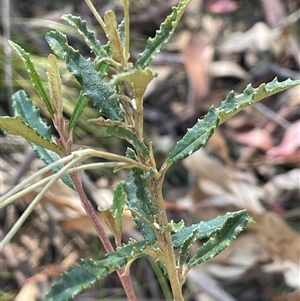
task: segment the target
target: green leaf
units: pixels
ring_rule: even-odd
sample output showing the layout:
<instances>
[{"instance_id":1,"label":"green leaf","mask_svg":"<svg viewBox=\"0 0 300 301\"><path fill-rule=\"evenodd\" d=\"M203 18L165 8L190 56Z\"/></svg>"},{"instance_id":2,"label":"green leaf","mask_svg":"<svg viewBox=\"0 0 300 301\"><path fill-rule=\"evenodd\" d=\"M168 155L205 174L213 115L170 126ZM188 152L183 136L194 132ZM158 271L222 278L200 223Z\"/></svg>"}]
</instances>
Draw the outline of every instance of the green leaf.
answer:
<instances>
[{"instance_id":1,"label":"green leaf","mask_svg":"<svg viewBox=\"0 0 300 301\"><path fill-rule=\"evenodd\" d=\"M137 65L141 67L142 69L149 65L149 64L155 55L162 50L162 49L166 44L168 42L187 6L191 0L184 0L179 2L179 3L176 7L172 7L172 12L161 25L154 38L149 38L146 45L145 49L139 56L137 61Z\"/></svg>"},{"instance_id":2,"label":"green leaf","mask_svg":"<svg viewBox=\"0 0 300 301\"><path fill-rule=\"evenodd\" d=\"M109 87L102 79L99 73L95 69L89 59L85 59L80 53L67 44L67 40L65 35L58 31L52 31L46 34L46 39L54 53L59 54L62 50L66 57L66 63L68 70L72 73L83 88L84 94L87 98L91 99L95 106L99 108L102 113L111 120L123 121L123 113L118 100L112 98L112 96L116 94L114 90Z\"/></svg>"},{"instance_id":3,"label":"green leaf","mask_svg":"<svg viewBox=\"0 0 300 301\"><path fill-rule=\"evenodd\" d=\"M234 239L243 231L246 226L248 222L252 220L245 211L239 211L241 213L229 216L219 229L217 229L215 236L210 238L196 253L190 260L187 265L189 269L196 265L206 261L214 257L227 247L229 246L233 239Z\"/></svg>"},{"instance_id":4,"label":"green leaf","mask_svg":"<svg viewBox=\"0 0 300 301\"><path fill-rule=\"evenodd\" d=\"M106 209L98 208L104 215L104 218L106 223L113 234L117 243L117 245L121 245L122 228L123 224L123 215L125 202L126 194L123 181L122 181L117 184L115 190L114 188L114 193L113 202L111 208Z\"/></svg>"},{"instance_id":5,"label":"green leaf","mask_svg":"<svg viewBox=\"0 0 300 301\"><path fill-rule=\"evenodd\" d=\"M133 168L129 173L127 182L125 184L125 188L127 195L127 203L128 207L132 212L133 218L137 225L140 231L144 237L148 242L153 243L156 239L156 235L154 231L148 223L153 223L154 209L153 209L149 191L147 186L147 182L144 177L144 173L137 169ZM149 222L147 223L140 219L136 214L136 212Z\"/></svg>"},{"instance_id":6,"label":"green leaf","mask_svg":"<svg viewBox=\"0 0 300 301\"><path fill-rule=\"evenodd\" d=\"M44 301L64 301L73 298L96 283L97 279L103 279L110 273L129 263L131 261L140 257L145 256L143 252L151 245L146 241L142 241L137 243L131 243L119 248L114 252L108 254L106 258L101 260L83 260L83 261L81 266L72 266L70 270L62 274L59 280L54 284L46 295ZM197 238L200 239L206 238L219 231L225 225L225 229L229 219L230 223L235 222L237 232L239 231L239 227L244 225L244 222L248 222L252 219L246 214L245 210L229 213L217 217L211 221L203 222L185 228L181 231L172 235L172 237L175 249L179 248L187 240L191 234L196 233Z\"/></svg>"},{"instance_id":7,"label":"green leaf","mask_svg":"<svg viewBox=\"0 0 300 301\"><path fill-rule=\"evenodd\" d=\"M84 96L83 91L81 91L78 98L76 102L76 104L69 122L69 129L70 131L74 128L78 121L86 106L88 102L89 101L87 97Z\"/></svg>"},{"instance_id":8,"label":"green leaf","mask_svg":"<svg viewBox=\"0 0 300 301\"><path fill-rule=\"evenodd\" d=\"M36 129L38 134L43 137L49 140L51 139L51 133L50 128L46 124L41 118L38 110L32 103L30 99L25 92L22 90L17 92L12 96L15 115L20 115L25 123L26 123L32 128ZM31 146L41 159L47 164L55 162L61 158L58 154L59 154L63 157L65 154L60 149L60 153L54 152L36 144L30 142ZM73 189L74 189L73 183L69 175L67 175L62 177L62 179L66 185ZM58 171L64 166L62 165L53 169L54 173Z\"/></svg>"},{"instance_id":9,"label":"green leaf","mask_svg":"<svg viewBox=\"0 0 300 301\"><path fill-rule=\"evenodd\" d=\"M59 280L54 284L46 295L44 301L65 301L73 298L96 283L96 281L104 278L109 274L130 262L140 257L144 256L143 252L147 245L148 244L144 241L136 243L131 243L119 248L114 252L108 254L106 258L101 260L83 260L81 266L72 266L70 270L62 274Z\"/></svg>"},{"instance_id":10,"label":"green leaf","mask_svg":"<svg viewBox=\"0 0 300 301\"><path fill-rule=\"evenodd\" d=\"M60 18L66 21L71 25L75 27L77 27L78 32L84 37L85 41L90 48L95 54L100 59L109 57L108 53L106 51L99 40L95 38L95 33L88 28L85 20L83 20L78 16L74 16L70 14L65 14Z\"/></svg>"},{"instance_id":11,"label":"green leaf","mask_svg":"<svg viewBox=\"0 0 300 301\"><path fill-rule=\"evenodd\" d=\"M242 94L236 96L232 90L226 98L227 99L223 101L218 109L220 117L220 124L224 122L231 117L240 111L249 106L265 98L300 84L300 80L294 80L288 79L282 82L278 82L277 78L266 84L265 83L261 84L258 88L253 88L251 84L248 85Z\"/></svg>"},{"instance_id":12,"label":"green leaf","mask_svg":"<svg viewBox=\"0 0 300 301\"><path fill-rule=\"evenodd\" d=\"M20 56L21 58L24 62L31 79L33 85L46 107L48 112L52 118L54 117L54 113L49 99L46 93L39 75L35 68L33 63L30 58L28 53L23 50L20 46L15 43L11 41L10 40L10 45L15 49Z\"/></svg>"},{"instance_id":13,"label":"green leaf","mask_svg":"<svg viewBox=\"0 0 300 301\"><path fill-rule=\"evenodd\" d=\"M179 260L179 265L183 265L188 257L190 248L195 242L198 238L200 230L201 229L197 228L192 231L192 232L186 239L182 245L180 247L179 255L178 262Z\"/></svg>"},{"instance_id":14,"label":"green leaf","mask_svg":"<svg viewBox=\"0 0 300 301\"><path fill-rule=\"evenodd\" d=\"M176 145L170 153L166 160L166 164L169 165L173 163L177 162L189 156L205 144L212 135L215 129L219 122L218 112L215 107L211 107L207 114L205 115L203 119L199 119L197 123L190 129L189 128L187 132L182 139L178 141Z\"/></svg>"},{"instance_id":15,"label":"green leaf","mask_svg":"<svg viewBox=\"0 0 300 301\"><path fill-rule=\"evenodd\" d=\"M211 107L207 114L194 125L176 145L172 150L166 160L165 164L168 165L180 161L193 153L206 143L213 133L214 129L219 125L240 111L262 99L300 84L300 80L287 80L279 83L276 77L272 82L260 85L258 88L253 88L251 84L248 85L242 94L236 96L232 90L225 100L221 104L219 108Z\"/></svg>"},{"instance_id":16,"label":"green leaf","mask_svg":"<svg viewBox=\"0 0 300 301\"><path fill-rule=\"evenodd\" d=\"M221 228L223 224L227 221L227 219L231 217L234 218L244 216L249 219L248 220L249 222L253 222L252 218L247 215L246 210L241 210L239 211L226 213L226 214L221 216L217 216L217 217L208 221L201 221L200 223L194 224L188 227L186 227L181 231L172 235L173 244L175 249L177 249L181 247L184 243L187 238L192 234L195 229L199 229L200 231L195 233L197 233L197 239L200 239L199 240L208 238L214 234L217 230Z\"/></svg>"},{"instance_id":17,"label":"green leaf","mask_svg":"<svg viewBox=\"0 0 300 301\"><path fill-rule=\"evenodd\" d=\"M135 147L136 150L142 154L145 158L149 157L149 152L146 146L142 140L131 130L127 128L114 126L112 126L108 128L107 129L102 136L106 137L115 136L126 140Z\"/></svg>"}]
</instances>

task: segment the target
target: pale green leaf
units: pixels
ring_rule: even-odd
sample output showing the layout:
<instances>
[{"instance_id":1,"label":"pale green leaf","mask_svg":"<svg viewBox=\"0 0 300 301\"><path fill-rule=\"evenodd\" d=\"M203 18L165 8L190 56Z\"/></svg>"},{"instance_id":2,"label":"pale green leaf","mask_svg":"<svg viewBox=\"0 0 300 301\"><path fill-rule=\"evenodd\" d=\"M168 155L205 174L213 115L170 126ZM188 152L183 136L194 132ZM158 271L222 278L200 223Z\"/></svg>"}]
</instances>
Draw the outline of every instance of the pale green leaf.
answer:
<instances>
[{"instance_id":1,"label":"pale green leaf","mask_svg":"<svg viewBox=\"0 0 300 301\"><path fill-rule=\"evenodd\" d=\"M44 148L51 150L55 152L61 156L64 156L64 153L60 147L51 141L45 138L38 133L37 130L31 127L21 119L23 118L19 115L18 116L12 117L5 116L5 117L0 116L0 127L4 129L8 134L21 136L21 137L25 138L28 142L34 143Z\"/></svg>"},{"instance_id":2,"label":"pale green leaf","mask_svg":"<svg viewBox=\"0 0 300 301\"><path fill-rule=\"evenodd\" d=\"M55 120L63 118L63 114L62 93L62 84L56 57L52 54L51 53L48 57L48 66L47 73L49 85L50 93L50 99L53 111L55 115L54 121Z\"/></svg>"},{"instance_id":3,"label":"pale green leaf","mask_svg":"<svg viewBox=\"0 0 300 301\"><path fill-rule=\"evenodd\" d=\"M115 13L110 10L105 13L104 18L106 25L106 29L107 37L110 43L110 47L113 54L113 58L123 66L125 67L126 63L126 61L124 55L124 50L117 26L117 23Z\"/></svg>"}]
</instances>

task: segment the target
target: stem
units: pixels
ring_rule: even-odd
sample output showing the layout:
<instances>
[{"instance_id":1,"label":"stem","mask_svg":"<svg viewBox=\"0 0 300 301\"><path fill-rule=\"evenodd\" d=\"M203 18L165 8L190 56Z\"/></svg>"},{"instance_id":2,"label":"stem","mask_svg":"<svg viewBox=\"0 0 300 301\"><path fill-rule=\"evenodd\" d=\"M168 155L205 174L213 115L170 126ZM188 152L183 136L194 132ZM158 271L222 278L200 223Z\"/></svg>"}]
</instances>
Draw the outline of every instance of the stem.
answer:
<instances>
[{"instance_id":1,"label":"stem","mask_svg":"<svg viewBox=\"0 0 300 301\"><path fill-rule=\"evenodd\" d=\"M151 194L158 220L157 221L161 229L165 229L165 232L160 229L156 230L158 242L157 243L159 247L164 255L164 262L167 268L171 287L173 295L174 301L184 301L182 294L181 283L179 278L178 271L176 265L176 259L174 251L172 237L171 232L168 228L168 219L164 203L162 192L162 185L164 177L164 173L162 171L161 176L158 180L154 179L150 180L150 190Z\"/></svg>"},{"instance_id":2,"label":"stem","mask_svg":"<svg viewBox=\"0 0 300 301\"><path fill-rule=\"evenodd\" d=\"M112 245L98 219L94 209L91 204L86 195L83 189L81 181L78 174L76 173L70 175L74 183L77 192L80 198L82 206L83 206L95 229L97 233L99 238L103 245L107 253L113 252L114 250ZM124 267L116 271L119 277L124 289L127 296L128 300L133 301L137 301L131 280L130 276L125 271Z\"/></svg>"},{"instance_id":3,"label":"stem","mask_svg":"<svg viewBox=\"0 0 300 301\"><path fill-rule=\"evenodd\" d=\"M16 233L31 213L47 191L61 176L69 167L76 163L76 160L69 163L64 167L53 177L52 177L42 190L29 205L26 209L22 215L14 225L2 241L1 240L0 247L0 252L3 249ZM77 157L77 161L80 161L79 157L78 159Z\"/></svg>"},{"instance_id":4,"label":"stem","mask_svg":"<svg viewBox=\"0 0 300 301\"><path fill-rule=\"evenodd\" d=\"M98 13L94 6L90 0L85 0L86 3L93 14L101 26L105 33L107 33L106 30L106 26L103 20L99 14Z\"/></svg>"},{"instance_id":5,"label":"stem","mask_svg":"<svg viewBox=\"0 0 300 301\"><path fill-rule=\"evenodd\" d=\"M143 114L144 116L143 100L142 98L138 99L137 97L136 102L135 119L135 130L138 137L142 139L143 137L143 127L144 119Z\"/></svg>"}]
</instances>

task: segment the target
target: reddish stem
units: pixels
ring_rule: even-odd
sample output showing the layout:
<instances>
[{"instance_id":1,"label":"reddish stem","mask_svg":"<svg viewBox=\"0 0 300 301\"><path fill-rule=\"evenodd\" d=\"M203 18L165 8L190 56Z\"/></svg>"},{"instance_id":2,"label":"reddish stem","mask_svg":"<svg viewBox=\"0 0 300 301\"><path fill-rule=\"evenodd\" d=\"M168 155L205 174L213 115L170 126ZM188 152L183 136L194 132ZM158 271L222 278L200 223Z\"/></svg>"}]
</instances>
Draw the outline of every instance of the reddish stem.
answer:
<instances>
[{"instance_id":1,"label":"reddish stem","mask_svg":"<svg viewBox=\"0 0 300 301\"><path fill-rule=\"evenodd\" d=\"M104 230L99 221L94 209L91 204L86 195L83 189L81 181L78 174L70 174L81 201L81 203L90 219L96 231L98 236L104 247L107 253L113 252L114 249ZM129 274L125 273L125 268L121 268L116 271L118 275L129 301L137 301L137 300L132 284L131 279Z\"/></svg>"}]
</instances>

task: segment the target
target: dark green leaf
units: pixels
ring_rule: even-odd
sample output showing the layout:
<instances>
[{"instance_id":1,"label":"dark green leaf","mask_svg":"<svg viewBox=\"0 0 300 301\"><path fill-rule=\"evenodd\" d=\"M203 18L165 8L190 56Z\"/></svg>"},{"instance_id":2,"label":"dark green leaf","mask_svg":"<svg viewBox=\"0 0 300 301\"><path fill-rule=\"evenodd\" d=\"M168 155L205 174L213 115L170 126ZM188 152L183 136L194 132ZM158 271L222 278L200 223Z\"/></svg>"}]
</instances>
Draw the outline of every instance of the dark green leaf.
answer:
<instances>
[{"instance_id":1,"label":"dark green leaf","mask_svg":"<svg viewBox=\"0 0 300 301\"><path fill-rule=\"evenodd\" d=\"M86 106L88 102L89 101L87 97L84 96L83 91L81 91L78 98L69 123L69 129L71 130L74 128L78 121Z\"/></svg>"},{"instance_id":2,"label":"dark green leaf","mask_svg":"<svg viewBox=\"0 0 300 301\"><path fill-rule=\"evenodd\" d=\"M68 70L72 73L83 88L84 94L87 98L91 99L95 106L99 108L102 113L111 120L123 121L123 113L118 100L112 98L112 96L116 94L114 90L109 87L102 79L99 73L95 69L89 59L85 59L80 53L67 44L67 40L64 34L58 31L51 31L46 35L46 39L54 53L60 53L62 49L66 57L66 62Z\"/></svg>"},{"instance_id":3,"label":"dark green leaf","mask_svg":"<svg viewBox=\"0 0 300 301\"><path fill-rule=\"evenodd\" d=\"M187 6L191 0L184 0L179 2L177 6L172 8L172 12L161 25L154 38L149 38L146 45L145 49L139 56L137 61L137 65L143 68L149 65L149 64L155 55L162 50L162 49L166 44L168 42Z\"/></svg>"},{"instance_id":4,"label":"dark green leaf","mask_svg":"<svg viewBox=\"0 0 300 301\"><path fill-rule=\"evenodd\" d=\"M128 207L132 212L133 217L140 231L144 237L148 242L153 243L156 239L156 235L154 231L151 226L143 221L134 214L137 212L151 224L154 222L153 215L154 217L154 212L150 195L147 185L147 181L143 178L143 172L137 169L132 169L129 174L127 182L125 184L125 188L127 195L127 203Z\"/></svg>"},{"instance_id":5,"label":"dark green leaf","mask_svg":"<svg viewBox=\"0 0 300 301\"><path fill-rule=\"evenodd\" d=\"M221 104L218 110L220 118L220 124L224 122L231 117L240 111L249 106L265 98L300 84L300 80L294 80L288 79L282 82L278 82L277 78L266 84L262 84L257 88L253 88L251 84L248 85L242 94L236 96L232 90L225 100Z\"/></svg>"},{"instance_id":6,"label":"dark green leaf","mask_svg":"<svg viewBox=\"0 0 300 301\"><path fill-rule=\"evenodd\" d=\"M179 256L179 265L183 265L188 257L190 248L195 242L197 240L198 240L200 230L199 228L195 228L192 233L188 236L184 242L180 247Z\"/></svg>"},{"instance_id":7,"label":"dark green leaf","mask_svg":"<svg viewBox=\"0 0 300 301\"><path fill-rule=\"evenodd\" d=\"M41 118L38 109L34 106L29 98L25 92L22 90L15 93L12 98L13 100L13 106L15 115L20 115L23 121L27 123L31 127L37 129L38 134L47 139L51 140L51 133L50 128L46 124ZM58 154L34 143L30 143L31 146L38 155L46 164L50 164L57 161L61 158ZM70 188L74 189L73 183L69 175L61 177L62 179ZM62 165L53 169L54 173L58 171L64 166Z\"/></svg>"},{"instance_id":8,"label":"dark green leaf","mask_svg":"<svg viewBox=\"0 0 300 301\"><path fill-rule=\"evenodd\" d=\"M194 230L198 228L201 231L197 232L197 236L199 240L208 238L215 233L219 229L220 229L229 217L233 217L234 218L242 216L248 216L246 212L246 210L240 210L242 211L231 212L224 214L226 215L219 216L211 220L207 221L201 221L200 223L194 224L188 227L186 227L181 231L172 235L173 244L175 249L177 249L181 247L184 243L187 238L192 234ZM249 216L249 221L253 221L252 220Z\"/></svg>"},{"instance_id":9,"label":"dark green leaf","mask_svg":"<svg viewBox=\"0 0 300 301\"><path fill-rule=\"evenodd\" d=\"M46 295L44 301L65 301L73 298L96 283L96 281L104 278L109 274L127 264L128 262L138 258L144 256L143 251L147 246L146 241L136 243L132 243L119 248L115 252L109 253L105 259L99 260L83 260L81 266L72 266L70 270L62 274L59 280L54 284Z\"/></svg>"},{"instance_id":10,"label":"dark green leaf","mask_svg":"<svg viewBox=\"0 0 300 301\"><path fill-rule=\"evenodd\" d=\"M191 268L196 265L206 261L214 257L227 247L229 246L233 239L234 239L243 231L246 226L248 222L252 221L252 220L245 211L239 211L239 214L233 214L227 217L226 221L224 222L220 228L216 229L215 236L210 238L196 253L190 260L188 263L188 268Z\"/></svg>"},{"instance_id":11,"label":"dark green leaf","mask_svg":"<svg viewBox=\"0 0 300 301\"><path fill-rule=\"evenodd\" d=\"M142 140L138 138L136 134L131 130L126 128L114 126L110 127L105 131L103 136L106 137L115 136L128 141L131 145L135 147L136 150L142 154L145 158L149 157L149 152L146 146Z\"/></svg>"},{"instance_id":12,"label":"dark green leaf","mask_svg":"<svg viewBox=\"0 0 300 301\"><path fill-rule=\"evenodd\" d=\"M95 33L88 28L85 20L83 20L78 16L74 16L70 14L65 14L60 18L66 21L71 25L77 27L78 32L84 37L85 41L90 48L95 54L100 59L109 57L106 51L103 47L99 40L95 38Z\"/></svg>"},{"instance_id":13,"label":"dark green leaf","mask_svg":"<svg viewBox=\"0 0 300 301\"><path fill-rule=\"evenodd\" d=\"M190 129L188 131L182 139L178 141L176 145L170 153L166 161L167 165L177 162L189 156L196 151L207 142L212 135L219 122L219 117L216 108L211 107L207 114L205 115L203 119L199 119L197 123Z\"/></svg>"},{"instance_id":14,"label":"dark green leaf","mask_svg":"<svg viewBox=\"0 0 300 301\"><path fill-rule=\"evenodd\" d=\"M122 45L123 49L125 49L126 38L125 31L125 21L124 18L118 26L118 31Z\"/></svg>"},{"instance_id":15,"label":"dark green leaf","mask_svg":"<svg viewBox=\"0 0 300 301\"><path fill-rule=\"evenodd\" d=\"M31 79L33 85L40 97L44 103L47 110L51 117L53 118L54 114L50 101L46 93L39 75L35 68L35 67L29 56L29 54L23 50L20 46L15 43L11 41L10 42L11 46L15 49L20 56L21 58L24 62Z\"/></svg>"}]
</instances>

